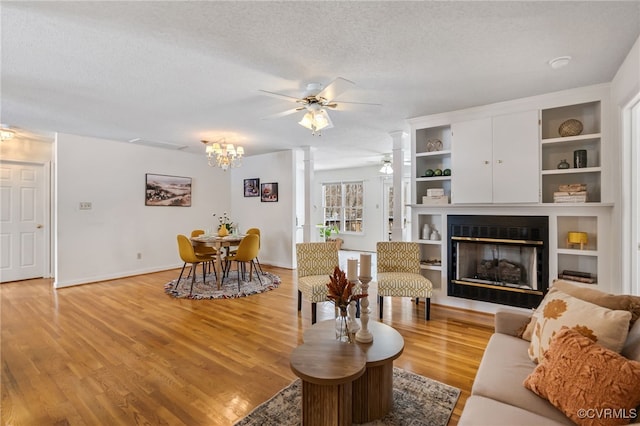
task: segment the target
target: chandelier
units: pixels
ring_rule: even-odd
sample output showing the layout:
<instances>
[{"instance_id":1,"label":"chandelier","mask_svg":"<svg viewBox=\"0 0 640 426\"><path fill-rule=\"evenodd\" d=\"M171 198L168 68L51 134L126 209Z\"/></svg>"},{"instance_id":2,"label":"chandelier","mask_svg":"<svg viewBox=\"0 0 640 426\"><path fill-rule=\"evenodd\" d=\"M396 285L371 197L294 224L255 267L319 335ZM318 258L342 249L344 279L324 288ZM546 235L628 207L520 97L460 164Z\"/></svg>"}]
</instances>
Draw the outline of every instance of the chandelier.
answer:
<instances>
[{"instance_id":1,"label":"chandelier","mask_svg":"<svg viewBox=\"0 0 640 426\"><path fill-rule=\"evenodd\" d=\"M240 167L242 164L242 158L244 154L244 148L240 146L236 147L232 144L228 143L224 140L217 142L211 142L204 140L200 141L206 145L206 152L208 160L208 165L214 167L218 167L225 171L231 167Z\"/></svg>"},{"instance_id":2,"label":"chandelier","mask_svg":"<svg viewBox=\"0 0 640 426\"><path fill-rule=\"evenodd\" d=\"M308 111L303 117L299 124L306 128L311 130L313 135L321 135L321 130L325 128L332 128L333 124L328 114L324 109L320 108L318 104L312 104L307 107Z\"/></svg>"},{"instance_id":3,"label":"chandelier","mask_svg":"<svg viewBox=\"0 0 640 426\"><path fill-rule=\"evenodd\" d=\"M381 173L389 175L389 174L393 174L393 168L392 170L391 160L389 160L385 159L381 168L379 171Z\"/></svg>"}]
</instances>

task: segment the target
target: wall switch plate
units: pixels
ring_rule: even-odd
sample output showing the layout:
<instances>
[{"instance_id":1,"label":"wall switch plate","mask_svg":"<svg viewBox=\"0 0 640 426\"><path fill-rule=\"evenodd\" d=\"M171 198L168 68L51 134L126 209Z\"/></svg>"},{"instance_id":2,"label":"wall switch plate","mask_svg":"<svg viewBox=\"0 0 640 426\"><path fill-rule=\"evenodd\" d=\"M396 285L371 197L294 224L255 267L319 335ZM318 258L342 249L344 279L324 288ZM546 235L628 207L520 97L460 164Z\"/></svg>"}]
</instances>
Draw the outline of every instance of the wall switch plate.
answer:
<instances>
[{"instance_id":1,"label":"wall switch plate","mask_svg":"<svg viewBox=\"0 0 640 426\"><path fill-rule=\"evenodd\" d=\"M80 202L79 205L80 210L91 210L92 208L92 203L90 202Z\"/></svg>"}]
</instances>

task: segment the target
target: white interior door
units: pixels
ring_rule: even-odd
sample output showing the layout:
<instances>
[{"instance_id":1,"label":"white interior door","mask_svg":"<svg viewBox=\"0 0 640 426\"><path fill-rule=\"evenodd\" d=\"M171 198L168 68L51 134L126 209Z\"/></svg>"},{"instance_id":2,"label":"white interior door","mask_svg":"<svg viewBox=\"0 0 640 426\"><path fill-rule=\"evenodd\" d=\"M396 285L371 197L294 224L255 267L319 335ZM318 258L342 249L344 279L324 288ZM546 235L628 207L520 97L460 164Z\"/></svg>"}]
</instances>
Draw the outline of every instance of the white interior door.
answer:
<instances>
[{"instance_id":1,"label":"white interior door","mask_svg":"<svg viewBox=\"0 0 640 426\"><path fill-rule=\"evenodd\" d=\"M44 182L43 177L45 168L41 165L2 162L0 166L0 282L5 282L35 278L44 276Z\"/></svg>"}]
</instances>

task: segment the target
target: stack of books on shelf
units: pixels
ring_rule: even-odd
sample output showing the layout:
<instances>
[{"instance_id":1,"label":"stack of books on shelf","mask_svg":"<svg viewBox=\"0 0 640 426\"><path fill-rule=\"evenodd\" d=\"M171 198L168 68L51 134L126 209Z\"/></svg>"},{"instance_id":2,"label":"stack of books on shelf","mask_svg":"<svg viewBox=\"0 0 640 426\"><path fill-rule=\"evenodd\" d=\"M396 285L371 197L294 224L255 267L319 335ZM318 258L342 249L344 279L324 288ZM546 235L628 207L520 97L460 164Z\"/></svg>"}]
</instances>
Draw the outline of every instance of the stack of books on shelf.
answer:
<instances>
[{"instance_id":1,"label":"stack of books on shelf","mask_svg":"<svg viewBox=\"0 0 640 426\"><path fill-rule=\"evenodd\" d=\"M571 184L559 185L558 191L554 193L554 203L585 203L587 200L587 184Z\"/></svg>"},{"instance_id":2,"label":"stack of books on shelf","mask_svg":"<svg viewBox=\"0 0 640 426\"><path fill-rule=\"evenodd\" d=\"M449 202L448 196L444 194L444 189L440 188L432 188L427 190L427 196L422 196L422 204L431 204L429 205L438 204L448 204Z\"/></svg>"},{"instance_id":3,"label":"stack of books on shelf","mask_svg":"<svg viewBox=\"0 0 640 426\"><path fill-rule=\"evenodd\" d=\"M597 282L596 276L590 273L578 271L567 270L563 270L561 274L558 275L558 278L566 280L569 280L582 283L592 284Z\"/></svg>"}]
</instances>

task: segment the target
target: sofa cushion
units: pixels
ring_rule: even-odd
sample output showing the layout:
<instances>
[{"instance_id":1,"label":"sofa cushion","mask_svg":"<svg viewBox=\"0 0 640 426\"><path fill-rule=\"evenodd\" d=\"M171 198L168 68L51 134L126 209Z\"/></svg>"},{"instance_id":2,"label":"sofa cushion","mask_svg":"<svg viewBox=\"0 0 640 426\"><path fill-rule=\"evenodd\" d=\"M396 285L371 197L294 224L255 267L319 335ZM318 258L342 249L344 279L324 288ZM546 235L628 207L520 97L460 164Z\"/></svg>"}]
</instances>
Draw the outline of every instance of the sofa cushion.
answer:
<instances>
[{"instance_id":1,"label":"sofa cushion","mask_svg":"<svg viewBox=\"0 0 640 426\"><path fill-rule=\"evenodd\" d=\"M534 369L535 365L529 358L527 354L528 342L514 336L496 333L490 339L484 354L472 388L472 395L481 396L508 404L554 420L560 423L571 424L565 415L554 407L548 402L525 388L522 384L525 379Z\"/></svg>"},{"instance_id":2,"label":"sofa cushion","mask_svg":"<svg viewBox=\"0 0 640 426\"><path fill-rule=\"evenodd\" d=\"M463 412L458 423L459 426L467 426L471 425L480 426L512 426L516 425L520 426L563 425L573 425L565 416L563 422L553 420L527 410L487 398L473 395L466 400Z\"/></svg>"},{"instance_id":3,"label":"sofa cushion","mask_svg":"<svg viewBox=\"0 0 640 426\"><path fill-rule=\"evenodd\" d=\"M620 352L624 345L628 332L628 326L631 316L631 312L607 309L571 296L561 291L557 290L548 294L533 315L537 318L528 352L532 361L537 362L548 349L553 336L564 326L575 329L603 346L616 352Z\"/></svg>"},{"instance_id":4,"label":"sofa cushion","mask_svg":"<svg viewBox=\"0 0 640 426\"><path fill-rule=\"evenodd\" d=\"M640 321L636 321L636 322L629 332L624 346L621 352L622 355L628 358L636 361L640 361Z\"/></svg>"},{"instance_id":5,"label":"sofa cushion","mask_svg":"<svg viewBox=\"0 0 640 426\"><path fill-rule=\"evenodd\" d=\"M631 319L629 325L630 329L640 317L640 296L622 295L616 295L610 294L594 289L582 287L563 280L555 280L548 294L549 295L558 290L577 298L599 306L614 310L625 310L631 312ZM522 338L530 341L536 319L532 317L530 322L521 335Z\"/></svg>"},{"instance_id":6,"label":"sofa cushion","mask_svg":"<svg viewBox=\"0 0 640 426\"><path fill-rule=\"evenodd\" d=\"M542 361L524 382L525 387L547 399L579 425L608 425L627 424L635 408L640 402L640 362L632 361L596 343L576 330L564 327L553 338L551 344ZM592 409L593 413L607 409L622 413L622 416L586 416L580 413L586 409Z\"/></svg>"}]
</instances>

